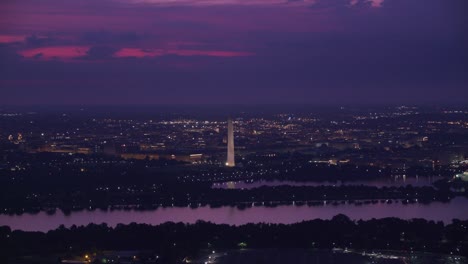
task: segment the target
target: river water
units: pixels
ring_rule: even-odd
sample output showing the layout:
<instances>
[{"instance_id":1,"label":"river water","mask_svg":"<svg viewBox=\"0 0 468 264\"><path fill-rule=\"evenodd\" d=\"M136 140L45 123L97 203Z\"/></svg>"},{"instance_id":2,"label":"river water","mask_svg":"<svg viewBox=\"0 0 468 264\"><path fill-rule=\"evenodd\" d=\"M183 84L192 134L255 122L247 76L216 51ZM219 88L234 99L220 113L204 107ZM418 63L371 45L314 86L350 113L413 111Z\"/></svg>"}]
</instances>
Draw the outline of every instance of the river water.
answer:
<instances>
[{"instance_id":1,"label":"river water","mask_svg":"<svg viewBox=\"0 0 468 264\"><path fill-rule=\"evenodd\" d=\"M220 224L240 225L248 223L280 223L289 224L314 219L329 219L338 214L345 214L354 220L375 218L396 217L404 219L421 218L449 223L454 219L468 220L468 198L456 197L447 203L433 202L427 205L417 203L405 205L401 203L386 204L382 203L357 205L351 204L345 204L333 205L329 204L318 206L299 206L289 205L273 207L250 207L243 209L228 206L217 208L211 208L207 206L198 208L180 207L159 208L151 211L126 211L122 210L106 211L99 210L74 212L70 215L66 215L59 211L52 215L42 212L35 214L9 215L0 215L0 226L6 225L15 230L36 231L45 231L54 229L63 224L67 227L74 225L86 225L90 223L106 223L110 226L114 226L120 223L125 224L135 222L155 225L170 221L175 222L194 223L198 220L202 220Z\"/></svg>"}]
</instances>

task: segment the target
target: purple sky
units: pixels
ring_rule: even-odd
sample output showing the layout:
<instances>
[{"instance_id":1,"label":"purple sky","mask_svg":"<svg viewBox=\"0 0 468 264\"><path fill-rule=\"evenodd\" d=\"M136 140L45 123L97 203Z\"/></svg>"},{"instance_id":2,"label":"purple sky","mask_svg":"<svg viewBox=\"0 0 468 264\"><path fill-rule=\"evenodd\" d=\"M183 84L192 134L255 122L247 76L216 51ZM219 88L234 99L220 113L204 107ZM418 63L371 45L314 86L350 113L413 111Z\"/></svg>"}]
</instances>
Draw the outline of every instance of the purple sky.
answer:
<instances>
[{"instance_id":1,"label":"purple sky","mask_svg":"<svg viewBox=\"0 0 468 264\"><path fill-rule=\"evenodd\" d=\"M0 104L187 104L212 103L383 103L468 102L468 5L466 0L3 0L0 6Z\"/></svg>"}]
</instances>

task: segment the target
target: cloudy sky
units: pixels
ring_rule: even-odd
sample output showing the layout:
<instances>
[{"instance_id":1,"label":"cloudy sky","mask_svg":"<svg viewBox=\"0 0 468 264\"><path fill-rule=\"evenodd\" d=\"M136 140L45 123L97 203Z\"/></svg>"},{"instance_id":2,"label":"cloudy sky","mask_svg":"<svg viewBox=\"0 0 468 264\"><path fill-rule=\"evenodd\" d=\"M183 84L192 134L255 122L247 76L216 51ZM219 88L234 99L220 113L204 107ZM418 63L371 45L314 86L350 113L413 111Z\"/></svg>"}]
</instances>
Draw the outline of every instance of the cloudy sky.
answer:
<instances>
[{"instance_id":1,"label":"cloudy sky","mask_svg":"<svg viewBox=\"0 0 468 264\"><path fill-rule=\"evenodd\" d=\"M468 5L465 0L2 0L0 6L0 104L144 104L297 103L433 103L468 102Z\"/></svg>"}]
</instances>

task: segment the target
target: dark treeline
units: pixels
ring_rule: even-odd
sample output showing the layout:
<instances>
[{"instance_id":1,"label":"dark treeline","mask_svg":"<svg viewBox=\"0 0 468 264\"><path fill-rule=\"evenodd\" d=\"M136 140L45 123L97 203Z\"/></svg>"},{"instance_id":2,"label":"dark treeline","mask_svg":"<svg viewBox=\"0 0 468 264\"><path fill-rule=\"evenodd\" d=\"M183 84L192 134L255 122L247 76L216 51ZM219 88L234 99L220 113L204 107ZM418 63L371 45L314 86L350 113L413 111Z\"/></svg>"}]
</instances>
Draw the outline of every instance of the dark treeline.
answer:
<instances>
[{"instance_id":1,"label":"dark treeline","mask_svg":"<svg viewBox=\"0 0 468 264\"><path fill-rule=\"evenodd\" d=\"M267 206L288 205L292 204L313 206L323 204L323 200L333 204L348 203L353 203L357 205L364 203L387 203L400 202L404 204L411 203L429 203L433 201L449 201L458 194L444 188L437 189L432 187L384 187L380 188L369 186L287 186L265 187L244 190L234 189L213 189L204 187L196 188L192 185L186 184L181 184L172 188L156 187L150 186L146 188L127 188L103 190L93 190L74 192L58 191L53 195L41 195L24 197L11 193L4 195L0 201L0 208L3 208L2 213L13 214L18 214L26 212L34 213L43 210L53 212L57 207L68 214L72 211L102 209L102 210L131 208L152 210L161 207L196 207L208 205L213 207L224 206L236 206L241 209L247 206Z\"/></svg>"},{"instance_id":2,"label":"dark treeline","mask_svg":"<svg viewBox=\"0 0 468 264\"><path fill-rule=\"evenodd\" d=\"M274 157L266 157L262 155L250 154L238 158L239 167L233 168L226 168L216 164L203 164L191 165L185 162L170 160L162 158L158 160L126 160L118 157L94 154L93 155L54 153L10 153L5 156L5 162L0 162L0 183L13 189L21 184L23 191L43 191L52 192L59 188L69 191L106 186L119 186L175 183L182 182L192 183L203 182L220 182L234 180L274 180L330 182L337 181L362 181L380 179L388 179L395 175L400 175L404 174L408 177L425 177L438 175L448 178L453 177L454 171L448 166L439 166L431 167L414 165L408 166L405 170L392 168L384 165L342 164L334 165L310 162L314 159L328 160L329 156L302 154L297 152L287 153L276 153ZM364 157L376 157L376 153L362 153Z\"/></svg>"},{"instance_id":3,"label":"dark treeline","mask_svg":"<svg viewBox=\"0 0 468 264\"><path fill-rule=\"evenodd\" d=\"M241 209L252 204L257 205L273 206L285 204L307 205L316 205L318 201L329 201L333 203L351 202L362 200L377 202L428 203L432 201L447 201L457 195L468 195L468 186L463 182L454 193L453 185L443 180L433 187L397 187L345 186L292 187L290 186L266 187L248 190L233 190L211 189L213 182L249 179L308 181L367 180L372 178L389 177L393 173L393 169L373 166L361 166L346 164L334 166L309 162L309 156L290 153L272 159L254 155L244 166L236 168L226 168L213 165L191 165L173 160L128 160L100 155L71 155L48 153L13 153L7 157L7 164L17 164L11 169L0 169L0 213L7 214L33 213L43 210L53 213L57 207L67 213L77 210L110 209L130 207L141 209L152 209L162 206L187 206L196 207L204 205L219 206L237 206ZM446 176L451 173L446 167L437 167L436 171L421 167L413 167L406 170L407 175L430 175L436 173Z\"/></svg>"},{"instance_id":4,"label":"dark treeline","mask_svg":"<svg viewBox=\"0 0 468 264\"><path fill-rule=\"evenodd\" d=\"M351 221L346 215L338 215L330 220L313 220L290 225L278 224L249 224L241 226L218 225L204 222L189 225L180 223L167 223L156 226L141 224L119 225L113 228L103 224L99 225L93 224L86 226L66 228L62 227L46 233L36 232L11 231L9 227L0 227L0 243L1 253L4 260L14 257L28 255L43 255L58 254L63 256L76 255L102 250L152 250L161 256L168 263L176 263L187 256L195 257L201 250L217 250L243 247L252 248L316 248L327 249L336 247L363 250L376 250L380 249L391 250L418 251L460 255L468 256L468 221L453 220L451 224L445 225L441 222L428 221L423 219L403 220L395 218L376 219L365 221Z\"/></svg>"}]
</instances>

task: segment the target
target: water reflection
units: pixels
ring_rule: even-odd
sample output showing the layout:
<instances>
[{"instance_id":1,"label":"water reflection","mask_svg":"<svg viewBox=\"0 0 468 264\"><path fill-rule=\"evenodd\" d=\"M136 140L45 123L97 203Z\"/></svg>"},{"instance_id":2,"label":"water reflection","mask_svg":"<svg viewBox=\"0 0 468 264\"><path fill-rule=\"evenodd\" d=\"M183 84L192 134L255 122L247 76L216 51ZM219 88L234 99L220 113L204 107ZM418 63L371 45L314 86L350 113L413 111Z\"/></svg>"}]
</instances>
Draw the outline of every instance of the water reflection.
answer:
<instances>
[{"instance_id":1,"label":"water reflection","mask_svg":"<svg viewBox=\"0 0 468 264\"><path fill-rule=\"evenodd\" d=\"M371 203L359 205L351 204L327 204L320 206L299 206L285 205L274 207L248 207L242 210L232 207L211 208L207 206L198 208L180 207L161 208L153 211L125 211L121 210L109 211L87 211L75 212L67 216L60 211L53 215L42 212L37 214L7 215L0 215L0 226L5 225L9 226L13 229L32 231L45 231L54 229L63 224L67 227L74 225L86 225L90 223L105 223L110 226L114 226L120 223L125 224L135 222L155 225L170 221L177 222L194 223L198 220L208 221L219 224L241 225L248 223L282 223L287 224L314 219L329 219L338 214L344 214L355 220L361 219L365 220L373 218L396 217L404 219L421 218L449 223L455 218L464 220L468 220L468 198L458 197L447 203L435 202L425 205L416 203L405 205L398 203L387 204L383 203Z\"/></svg>"}]
</instances>

